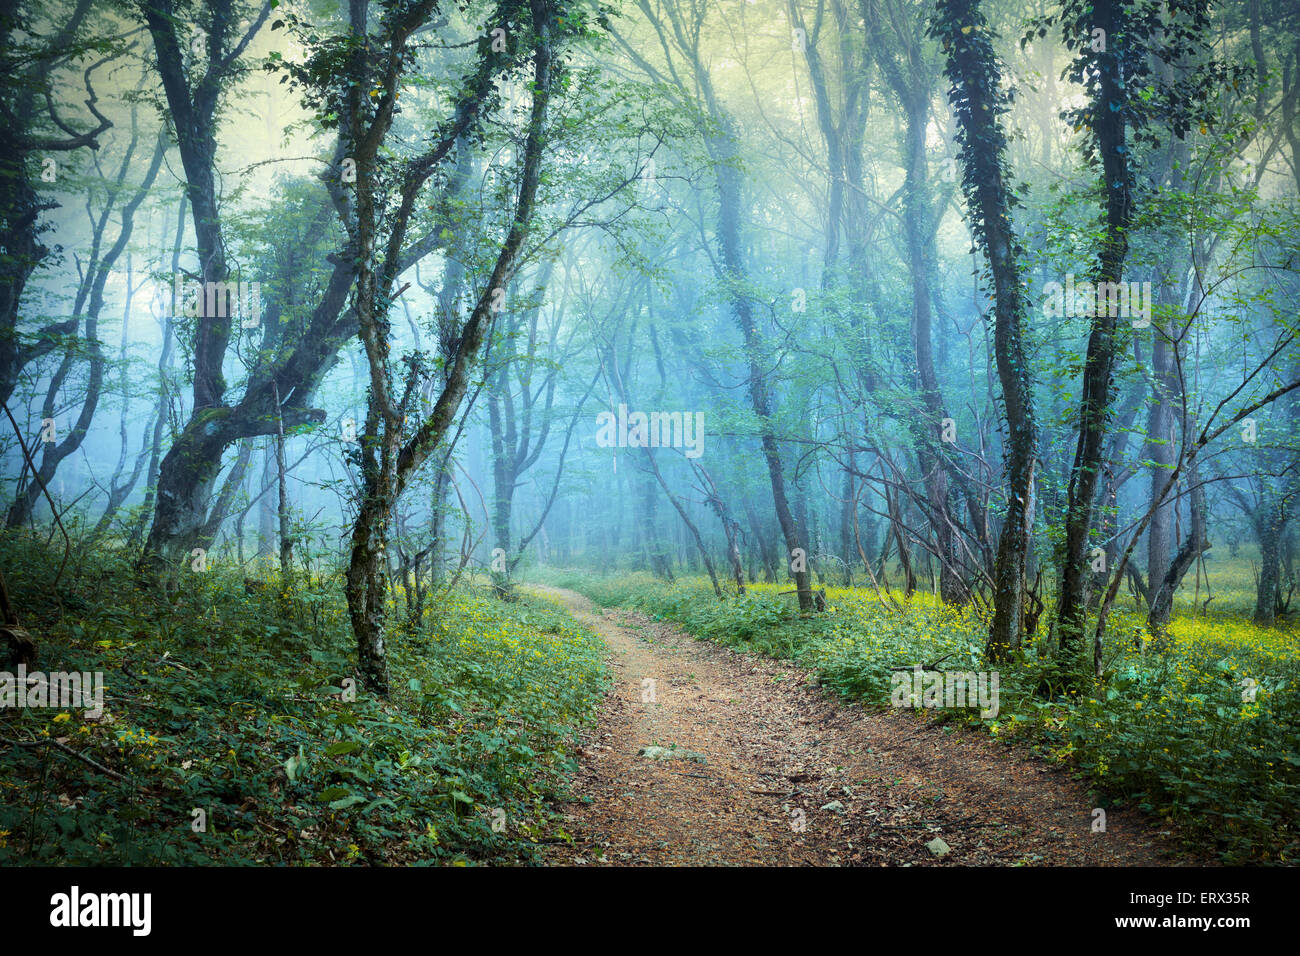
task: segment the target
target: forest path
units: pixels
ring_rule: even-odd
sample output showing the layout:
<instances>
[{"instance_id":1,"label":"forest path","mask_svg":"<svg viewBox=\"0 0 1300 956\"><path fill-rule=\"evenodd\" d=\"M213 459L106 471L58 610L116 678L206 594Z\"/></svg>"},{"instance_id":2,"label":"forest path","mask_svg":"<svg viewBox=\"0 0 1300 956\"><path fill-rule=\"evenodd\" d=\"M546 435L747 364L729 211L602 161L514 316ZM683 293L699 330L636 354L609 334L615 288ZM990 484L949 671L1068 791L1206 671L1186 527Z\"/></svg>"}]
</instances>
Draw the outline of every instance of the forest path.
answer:
<instances>
[{"instance_id":1,"label":"forest path","mask_svg":"<svg viewBox=\"0 0 1300 956\"><path fill-rule=\"evenodd\" d=\"M618 865L1171 865L1177 842L1138 813L1113 809L1107 813L1105 832L1092 833L1092 802L1084 786L1044 762L974 732L936 725L907 712L874 713L830 696L809 682L811 674L788 662L735 652L629 611L596 609L583 595L537 586L533 590L557 600L607 642L613 681L595 726L585 732L563 826L576 842L553 844L546 859L553 865L595 864ZM940 859L926 846L938 836L951 850ZM653 701L643 702L647 679L653 680Z\"/></svg>"}]
</instances>

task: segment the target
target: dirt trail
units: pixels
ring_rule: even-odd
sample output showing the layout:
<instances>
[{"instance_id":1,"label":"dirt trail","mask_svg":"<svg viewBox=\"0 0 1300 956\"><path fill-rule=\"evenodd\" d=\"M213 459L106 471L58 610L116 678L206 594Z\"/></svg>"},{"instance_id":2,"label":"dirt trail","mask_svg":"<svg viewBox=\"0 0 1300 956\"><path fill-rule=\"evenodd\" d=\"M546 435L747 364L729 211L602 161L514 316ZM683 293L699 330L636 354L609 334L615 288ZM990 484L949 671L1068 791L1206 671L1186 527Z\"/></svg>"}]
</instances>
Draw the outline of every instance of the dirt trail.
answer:
<instances>
[{"instance_id":1,"label":"dirt trail","mask_svg":"<svg viewBox=\"0 0 1300 956\"><path fill-rule=\"evenodd\" d=\"M1105 832L1092 832L1093 806L1085 787L1046 763L972 732L938 726L907 712L873 713L830 697L810 682L810 674L789 663L735 652L627 611L601 611L574 592L539 587L607 641L614 681L595 727L586 732L563 828L575 838L575 845L554 844L547 861L556 865L1168 865L1176 862L1174 838L1137 813L1108 810ZM938 836L951 849L940 858L926 846Z\"/></svg>"}]
</instances>

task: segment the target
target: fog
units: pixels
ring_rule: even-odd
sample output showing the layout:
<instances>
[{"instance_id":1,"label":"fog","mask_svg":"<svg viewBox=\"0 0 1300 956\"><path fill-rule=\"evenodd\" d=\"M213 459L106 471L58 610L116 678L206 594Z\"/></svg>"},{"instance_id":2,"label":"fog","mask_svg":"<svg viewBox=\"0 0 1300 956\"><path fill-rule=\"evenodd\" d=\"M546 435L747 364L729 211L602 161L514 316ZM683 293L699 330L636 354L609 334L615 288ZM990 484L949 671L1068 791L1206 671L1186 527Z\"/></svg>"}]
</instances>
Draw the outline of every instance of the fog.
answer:
<instances>
[{"instance_id":1,"label":"fog","mask_svg":"<svg viewBox=\"0 0 1300 956\"><path fill-rule=\"evenodd\" d=\"M345 599L365 685L387 690L386 641L402 608L418 623L459 587L486 586L504 602L558 571L643 572L659 582L702 579L723 603L767 584L803 616L825 612L828 588L855 588L888 605L928 592L986 629L989 661L1028 649L1090 659L1094 678L1105 676L1111 610L1129 607L1158 642L1175 614L1220 612L1267 628L1292 613L1300 488L1296 108L1294 12L1286 3L1107 7L823 0L434 3L192 0L131 4L19 4L5 24L5 248L0 383L6 408L1 479L10 541L43 542L52 563L110 555L160 594L191 573L218 570L255 586L301 573Z\"/></svg>"}]
</instances>

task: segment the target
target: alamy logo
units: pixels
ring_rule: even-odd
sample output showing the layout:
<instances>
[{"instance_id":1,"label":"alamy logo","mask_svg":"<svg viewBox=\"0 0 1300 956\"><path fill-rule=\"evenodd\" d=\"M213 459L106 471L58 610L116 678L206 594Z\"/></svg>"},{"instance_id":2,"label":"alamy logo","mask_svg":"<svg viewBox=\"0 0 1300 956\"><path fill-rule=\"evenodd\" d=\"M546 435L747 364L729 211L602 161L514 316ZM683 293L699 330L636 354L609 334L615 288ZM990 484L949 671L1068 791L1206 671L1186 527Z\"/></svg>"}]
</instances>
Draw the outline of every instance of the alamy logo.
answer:
<instances>
[{"instance_id":1,"label":"alamy logo","mask_svg":"<svg viewBox=\"0 0 1300 956\"><path fill-rule=\"evenodd\" d=\"M98 719L103 713L104 701L103 672L28 672L24 664L19 664L17 674L0 670L0 709L33 708L82 708L87 718Z\"/></svg>"},{"instance_id":2,"label":"alamy logo","mask_svg":"<svg viewBox=\"0 0 1300 956\"><path fill-rule=\"evenodd\" d=\"M910 675L906 670L893 672L891 702L894 707L933 708L944 707L981 708L980 716L985 719L995 719L999 711L999 672L964 672L929 670L915 664Z\"/></svg>"},{"instance_id":3,"label":"alamy logo","mask_svg":"<svg viewBox=\"0 0 1300 956\"><path fill-rule=\"evenodd\" d=\"M261 282L192 282L183 284L179 272L174 278L172 314L179 317L197 318L201 316L222 318L238 316L242 319L241 326L249 329L258 327L261 319Z\"/></svg>"},{"instance_id":4,"label":"alamy logo","mask_svg":"<svg viewBox=\"0 0 1300 956\"><path fill-rule=\"evenodd\" d=\"M73 885L69 893L54 894L51 898L50 926L62 928L93 927L130 927L136 937L147 936L151 933L151 893L81 893L78 886Z\"/></svg>"},{"instance_id":5,"label":"alamy logo","mask_svg":"<svg viewBox=\"0 0 1300 956\"><path fill-rule=\"evenodd\" d=\"M1152 311L1152 295L1151 282L1092 283L1087 281L1076 284L1074 274L1069 273L1064 284L1053 281L1045 284L1043 290L1043 314L1050 317L1072 316L1103 316L1132 318L1131 326L1135 328L1146 328L1151 325Z\"/></svg>"},{"instance_id":6,"label":"alamy logo","mask_svg":"<svg viewBox=\"0 0 1300 956\"><path fill-rule=\"evenodd\" d=\"M619 403L617 416L609 411L599 412L596 420L598 428L595 442L601 448L618 447L668 447L685 448L685 458L694 459L701 457L703 450L704 414L700 412L629 412L626 404Z\"/></svg>"}]
</instances>

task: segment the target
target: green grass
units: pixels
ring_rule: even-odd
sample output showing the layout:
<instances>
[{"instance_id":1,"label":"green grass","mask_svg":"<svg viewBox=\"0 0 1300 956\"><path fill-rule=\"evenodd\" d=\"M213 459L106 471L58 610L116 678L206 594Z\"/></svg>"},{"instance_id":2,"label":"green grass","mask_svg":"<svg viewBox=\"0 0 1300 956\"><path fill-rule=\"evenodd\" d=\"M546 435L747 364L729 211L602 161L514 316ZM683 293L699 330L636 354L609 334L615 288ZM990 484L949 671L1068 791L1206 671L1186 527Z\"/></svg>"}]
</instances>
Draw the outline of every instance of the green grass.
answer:
<instances>
[{"instance_id":1,"label":"green grass","mask_svg":"<svg viewBox=\"0 0 1300 956\"><path fill-rule=\"evenodd\" d=\"M103 671L107 715L92 722L79 711L0 709L0 737L27 742L53 737L125 778L122 782L59 750L0 745L0 864L313 864L526 862L538 858L540 835L551 819L548 801L564 788L575 731L592 717L605 685L602 642L550 603L526 599L507 605L470 586L434 601L421 627L404 629L389 640L393 689L389 700L344 692L356 661L337 577L312 576L282 595L273 581L249 595L241 574L215 566L205 574L183 573L171 597L136 588L123 558L79 555L56 588L52 586L58 555L13 537L0 541L0 558L24 625L38 641L39 670ZM195 809L206 813L206 832L196 832Z\"/></svg>"},{"instance_id":2,"label":"green grass","mask_svg":"<svg viewBox=\"0 0 1300 956\"><path fill-rule=\"evenodd\" d=\"M1132 638L1144 619L1128 601L1112 615L1105 683L1083 694L1068 689L1078 683L1048 657L1042 640L1000 668L999 714L985 721L973 708L928 711L934 719L964 721L1001 739L1022 743L1086 776L1102 800L1121 800L1179 824L1198 847L1216 852L1227 862L1293 863L1300 852L1296 815L1300 800L1300 635L1294 622L1269 629L1254 627L1241 611L1254 603L1248 565L1212 571L1211 586L1228 598L1206 616L1189 614L1190 602L1182 603L1171 624L1172 645L1167 651L1139 653ZM942 670L979 671L987 624L975 610L947 608L930 594L892 595L904 608L900 614L869 590L828 589L829 610L821 615L801 617L792 596L779 596L775 585L753 585L745 596L718 601L705 578L682 579L671 586L644 573L610 576L544 571L547 583L580 591L601 605L630 607L674 623L695 636L765 654L795 659L815 672L826 687L873 708L890 707L893 668L943 660ZM1248 681L1255 682L1254 702L1245 699Z\"/></svg>"}]
</instances>

